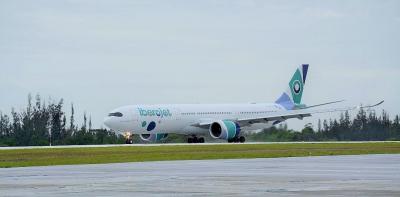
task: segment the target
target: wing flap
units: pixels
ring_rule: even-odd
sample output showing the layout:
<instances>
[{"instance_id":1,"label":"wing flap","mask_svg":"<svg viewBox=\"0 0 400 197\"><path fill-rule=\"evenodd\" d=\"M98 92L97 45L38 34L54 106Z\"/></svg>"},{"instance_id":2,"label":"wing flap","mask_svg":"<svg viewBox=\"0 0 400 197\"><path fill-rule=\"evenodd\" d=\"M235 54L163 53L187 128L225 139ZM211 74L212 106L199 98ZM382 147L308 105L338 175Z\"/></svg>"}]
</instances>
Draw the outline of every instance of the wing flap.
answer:
<instances>
[{"instance_id":1,"label":"wing flap","mask_svg":"<svg viewBox=\"0 0 400 197\"><path fill-rule=\"evenodd\" d=\"M295 118L297 118L302 119L302 118L311 116L311 113L307 112L304 110L293 110L291 111L288 112L290 113L280 113L272 114L268 116L259 117L253 118L237 119L238 122L244 122L248 121L252 123L256 123L274 121L278 120L280 121L284 121L288 119ZM293 111L297 111L295 112L291 112Z\"/></svg>"}]
</instances>

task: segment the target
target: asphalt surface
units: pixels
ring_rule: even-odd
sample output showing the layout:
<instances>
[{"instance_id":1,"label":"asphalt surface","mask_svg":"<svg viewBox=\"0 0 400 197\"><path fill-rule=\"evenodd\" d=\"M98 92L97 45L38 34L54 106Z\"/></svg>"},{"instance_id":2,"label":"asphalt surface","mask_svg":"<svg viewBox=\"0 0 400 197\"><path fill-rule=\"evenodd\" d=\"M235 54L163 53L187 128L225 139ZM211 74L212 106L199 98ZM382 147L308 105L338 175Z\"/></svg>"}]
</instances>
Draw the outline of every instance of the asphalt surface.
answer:
<instances>
[{"instance_id":1,"label":"asphalt surface","mask_svg":"<svg viewBox=\"0 0 400 197\"><path fill-rule=\"evenodd\" d=\"M334 156L258 159L214 160L192 161L172 161L110 164L80 165L18 168L0 169L0 196L103 196L400 196L400 154L384 155Z\"/></svg>"}]
</instances>

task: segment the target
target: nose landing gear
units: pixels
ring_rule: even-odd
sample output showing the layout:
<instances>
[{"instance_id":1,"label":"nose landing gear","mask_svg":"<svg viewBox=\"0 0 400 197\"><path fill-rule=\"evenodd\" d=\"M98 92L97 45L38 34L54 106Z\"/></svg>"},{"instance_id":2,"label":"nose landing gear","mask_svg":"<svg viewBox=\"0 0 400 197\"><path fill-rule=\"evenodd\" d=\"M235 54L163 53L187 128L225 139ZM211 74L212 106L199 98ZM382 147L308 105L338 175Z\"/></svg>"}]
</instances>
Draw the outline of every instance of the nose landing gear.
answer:
<instances>
[{"instance_id":1,"label":"nose landing gear","mask_svg":"<svg viewBox=\"0 0 400 197\"><path fill-rule=\"evenodd\" d=\"M125 132L124 134L125 140L125 144L133 144L133 137L131 133L129 132Z\"/></svg>"},{"instance_id":2,"label":"nose landing gear","mask_svg":"<svg viewBox=\"0 0 400 197\"><path fill-rule=\"evenodd\" d=\"M133 140L131 139L126 139L125 144L133 144Z\"/></svg>"}]
</instances>

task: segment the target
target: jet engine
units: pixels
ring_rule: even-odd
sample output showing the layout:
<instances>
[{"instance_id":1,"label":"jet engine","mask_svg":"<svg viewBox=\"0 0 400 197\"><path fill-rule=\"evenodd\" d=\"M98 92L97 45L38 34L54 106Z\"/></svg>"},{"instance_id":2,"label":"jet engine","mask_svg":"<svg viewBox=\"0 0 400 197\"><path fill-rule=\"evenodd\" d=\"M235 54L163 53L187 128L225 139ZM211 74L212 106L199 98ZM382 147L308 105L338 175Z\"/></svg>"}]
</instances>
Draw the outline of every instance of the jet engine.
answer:
<instances>
[{"instance_id":1,"label":"jet engine","mask_svg":"<svg viewBox=\"0 0 400 197\"><path fill-rule=\"evenodd\" d=\"M241 128L240 127L238 124L232 121L224 120L219 120L221 121L217 121L211 124L209 130L211 136L216 139L220 139L231 140L240 135Z\"/></svg>"},{"instance_id":2,"label":"jet engine","mask_svg":"<svg viewBox=\"0 0 400 197\"><path fill-rule=\"evenodd\" d=\"M144 141L149 142L156 142L161 141L167 139L168 135L169 134L158 133L156 134L140 134L140 138Z\"/></svg>"}]
</instances>

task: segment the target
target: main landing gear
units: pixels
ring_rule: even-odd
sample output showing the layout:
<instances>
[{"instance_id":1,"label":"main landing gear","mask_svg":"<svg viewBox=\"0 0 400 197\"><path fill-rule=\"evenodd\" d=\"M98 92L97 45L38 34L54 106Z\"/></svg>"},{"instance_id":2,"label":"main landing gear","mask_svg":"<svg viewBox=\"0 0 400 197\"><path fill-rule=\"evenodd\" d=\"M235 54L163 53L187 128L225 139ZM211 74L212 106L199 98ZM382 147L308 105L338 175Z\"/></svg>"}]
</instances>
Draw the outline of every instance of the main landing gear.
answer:
<instances>
[{"instance_id":1,"label":"main landing gear","mask_svg":"<svg viewBox=\"0 0 400 197\"><path fill-rule=\"evenodd\" d=\"M206 140L202 137L198 138L196 136L192 136L191 138L190 136L187 140L188 143L204 143L205 141Z\"/></svg>"},{"instance_id":2,"label":"main landing gear","mask_svg":"<svg viewBox=\"0 0 400 197\"><path fill-rule=\"evenodd\" d=\"M241 137L235 137L229 140L228 139L228 143L244 143L246 139L245 138L244 136L239 136Z\"/></svg>"}]
</instances>

